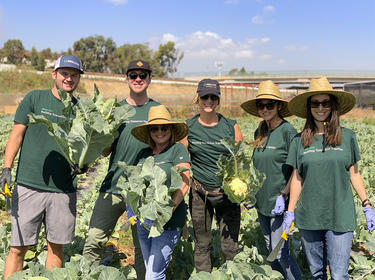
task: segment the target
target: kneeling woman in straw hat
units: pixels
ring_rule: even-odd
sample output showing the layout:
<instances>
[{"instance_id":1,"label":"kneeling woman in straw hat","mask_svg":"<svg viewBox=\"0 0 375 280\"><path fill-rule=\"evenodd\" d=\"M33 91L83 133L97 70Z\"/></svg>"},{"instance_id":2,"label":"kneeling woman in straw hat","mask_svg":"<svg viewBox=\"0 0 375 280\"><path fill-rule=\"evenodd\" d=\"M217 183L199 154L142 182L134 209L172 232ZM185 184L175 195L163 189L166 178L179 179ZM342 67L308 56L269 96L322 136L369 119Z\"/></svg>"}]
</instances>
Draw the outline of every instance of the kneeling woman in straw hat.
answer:
<instances>
[{"instance_id":1,"label":"kneeling woman in straw hat","mask_svg":"<svg viewBox=\"0 0 375 280\"><path fill-rule=\"evenodd\" d=\"M271 252L280 240L282 229L283 215L285 208L285 199L289 193L289 180L293 169L286 164L290 144L293 138L297 133L296 129L287 121L284 118L291 115L287 107L287 101L281 98L279 90L273 82L269 80L260 83L256 97L240 105L248 113L263 119L260 123L254 135L255 140L253 154L254 166L260 171L266 174L266 179L262 187L256 195L256 207L258 214L258 218L266 243L267 249ZM271 267L283 274L286 279L301 279L301 272L295 259L290 253L288 246L288 242L285 242L278 254L276 260L271 263Z\"/></svg>"},{"instance_id":2,"label":"kneeling woman in straw hat","mask_svg":"<svg viewBox=\"0 0 375 280\"><path fill-rule=\"evenodd\" d=\"M216 162L222 154L229 155L229 151L220 141L224 138L231 138L237 141L242 141L242 134L238 125L235 120L229 119L216 112L216 110L220 102L220 86L218 81L210 79L204 79L199 82L197 90L196 102L199 107L199 114L186 121L189 128L188 136L184 139L184 143L187 147L190 153L192 163L193 179L192 186L189 196L189 208L192 219L195 237L194 261L197 272L204 271L210 272L212 268L210 255L211 249L211 227L214 215L219 226L221 242L221 247L225 260L232 260L238 251L238 238L240 226L240 205L231 202L223 192L221 180L217 175L219 168Z\"/></svg>"},{"instance_id":3,"label":"kneeling woman in straw hat","mask_svg":"<svg viewBox=\"0 0 375 280\"><path fill-rule=\"evenodd\" d=\"M283 224L284 229L289 228L294 219L300 233L303 249L307 257L311 274L311 279L327 279L326 267L328 263L332 279L349 279L348 268L353 235L356 225L356 214L351 184L361 200L370 233L375 229L375 215L366 194L364 184L358 169L360 154L355 134L352 130L340 126L340 116L350 111L355 105L355 97L349 92L333 90L326 77L317 79L312 79L308 91L293 98L289 103L289 111L296 116L306 119L304 129L292 141L287 161L294 169L292 176L288 209L285 216Z\"/></svg>"},{"instance_id":4,"label":"kneeling woman in straw hat","mask_svg":"<svg viewBox=\"0 0 375 280\"><path fill-rule=\"evenodd\" d=\"M171 167L176 166L181 166L190 167L190 161L188 153L184 145L180 143L175 143L187 135L188 129L187 125L183 123L171 121L171 115L163 105L151 107L149 111L147 123L133 128L131 132L134 137L150 146L142 150L138 156L138 165L142 164L148 156L154 157L154 162L166 172L167 176L167 182L171 181ZM185 171L181 173L183 181L182 187L174 193L172 198L176 204L171 218L164 227L164 231L159 237L148 238L149 232L142 224L137 223L137 228L139 240L146 268L146 280L155 279L165 279L165 271L169 263L171 254L176 245L179 238L186 219L186 205L184 201L184 197L189 188L189 171ZM152 221L146 219L145 224L148 228L152 228ZM132 213L131 209L128 209L128 213Z\"/></svg>"}]
</instances>

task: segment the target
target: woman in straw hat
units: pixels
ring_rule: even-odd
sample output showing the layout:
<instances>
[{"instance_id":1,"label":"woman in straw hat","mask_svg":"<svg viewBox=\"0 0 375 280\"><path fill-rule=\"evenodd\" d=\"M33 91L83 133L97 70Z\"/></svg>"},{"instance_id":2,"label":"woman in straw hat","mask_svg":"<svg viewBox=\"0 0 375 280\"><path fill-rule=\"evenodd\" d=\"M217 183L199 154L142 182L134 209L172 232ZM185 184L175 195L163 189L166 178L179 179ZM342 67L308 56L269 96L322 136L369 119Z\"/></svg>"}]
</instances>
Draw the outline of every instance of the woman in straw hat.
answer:
<instances>
[{"instance_id":1,"label":"woman in straw hat","mask_svg":"<svg viewBox=\"0 0 375 280\"><path fill-rule=\"evenodd\" d=\"M276 85L270 80L260 83L256 97L241 104L242 109L252 115L263 119L259 124L258 129L254 132L255 140L253 154L254 165L257 169L266 174L266 179L262 187L256 195L256 207L258 214L258 218L266 243L267 249L271 252L276 246L280 239L282 232L283 215L285 208L285 199L289 193L289 180L292 172L292 168L286 165L286 161L290 144L293 138L297 133L296 129L287 121L284 118L291 115L287 107L287 101L281 98L280 92ZM290 253L288 246L288 242L285 242L276 259L271 263L271 267L283 274L286 279L301 279L301 272L295 259Z\"/></svg>"},{"instance_id":2,"label":"woman in straw hat","mask_svg":"<svg viewBox=\"0 0 375 280\"><path fill-rule=\"evenodd\" d=\"M194 259L197 272L202 271L210 272L212 268L210 256L211 246L211 226L214 213L220 229L221 247L225 260L232 260L238 251L238 238L240 226L240 208L237 204L230 202L226 195L223 194L222 183L216 174L218 167L216 163L221 154L225 154L229 155L229 151L219 142L224 138L231 138L239 141L243 140L241 131L235 120L229 119L216 112L216 109L220 102L220 86L218 81L210 79L203 79L198 83L196 102L199 107L199 114L186 121L189 128L188 136L183 141L190 153L192 164L193 177L192 188L189 195L189 208L192 220L195 236L195 246Z\"/></svg>"},{"instance_id":3,"label":"woman in straw hat","mask_svg":"<svg viewBox=\"0 0 375 280\"><path fill-rule=\"evenodd\" d=\"M358 163L360 156L357 140L354 132L346 128L340 126L340 116L351 110L355 105L355 97L348 92L333 90L326 77L312 80L308 91L293 98L289 103L288 107L291 113L306 120L303 130L292 141L287 161L294 169L291 180L290 197L288 208L284 218L283 229L289 228L294 219L300 233L303 249L307 257L312 279L327 279L326 267L328 263L332 279L349 279L348 268L353 235L356 225L356 214L351 184L361 200L370 233L375 229L375 215L366 194L364 184L358 169Z\"/></svg>"},{"instance_id":4,"label":"woman in straw hat","mask_svg":"<svg viewBox=\"0 0 375 280\"><path fill-rule=\"evenodd\" d=\"M147 123L133 128L131 132L136 139L149 145L149 147L142 150L137 157L138 165L142 165L146 158L152 156L156 165L162 168L167 175L167 185L170 184L171 176L171 167L176 166L181 166L190 167L190 161L188 153L185 147L180 143L175 143L186 136L188 131L188 127L185 123L172 121L171 116L164 105L151 107L149 111ZM154 221L146 219L143 225L137 221L137 226L138 236L146 268L146 280L153 279L165 279L165 271L169 263L172 252L179 238L186 219L186 205L184 201L184 197L189 188L189 171L185 171L181 173L183 181L182 187L174 193L172 198L176 204L171 219L165 224L163 233L159 237L148 238L149 232L145 227L150 229ZM128 207L128 216L135 218L132 210Z\"/></svg>"}]
</instances>

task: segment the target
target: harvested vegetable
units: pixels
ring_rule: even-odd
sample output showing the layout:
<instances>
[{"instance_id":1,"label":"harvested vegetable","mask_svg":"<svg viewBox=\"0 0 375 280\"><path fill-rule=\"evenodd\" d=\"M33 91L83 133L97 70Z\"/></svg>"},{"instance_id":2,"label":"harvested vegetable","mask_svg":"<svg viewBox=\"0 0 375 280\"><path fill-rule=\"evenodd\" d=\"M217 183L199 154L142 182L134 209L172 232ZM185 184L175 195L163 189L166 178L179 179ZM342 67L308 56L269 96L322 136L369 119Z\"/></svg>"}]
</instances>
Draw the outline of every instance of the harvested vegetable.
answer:
<instances>
[{"instance_id":1,"label":"harvested vegetable","mask_svg":"<svg viewBox=\"0 0 375 280\"><path fill-rule=\"evenodd\" d=\"M221 155L217 163L219 167L218 176L221 178L224 192L227 195L231 202L236 203L255 204L256 200L255 196L257 192L261 187L265 179L265 175L257 170L254 166L251 159L245 155L244 151L245 147L243 142L236 143L234 139L227 138L222 140L221 143L227 148L230 153L230 156L225 155Z\"/></svg>"},{"instance_id":2,"label":"harvested vegetable","mask_svg":"<svg viewBox=\"0 0 375 280\"><path fill-rule=\"evenodd\" d=\"M153 157L148 157L145 161L142 166L129 166L122 162L117 163L124 172L119 179L117 186L126 203L132 210L139 221L144 223L145 219L153 220L153 224L150 230L149 237L157 237L164 231L163 226L169 221L172 216L172 211L175 205L171 197L174 192L181 187L183 182L180 173L189 168L178 166L171 167L171 187L166 186L167 177L166 173L159 166L155 165Z\"/></svg>"},{"instance_id":3,"label":"harvested vegetable","mask_svg":"<svg viewBox=\"0 0 375 280\"><path fill-rule=\"evenodd\" d=\"M89 98L77 96L77 103L74 105L71 101L70 95L65 91L59 90L60 97L65 107L62 112L65 119L58 123L53 123L43 116L32 113L29 114L29 125L41 123L48 127L48 133L55 138L61 152L72 167L75 166L82 169L95 161L101 154L102 150L110 146L118 135L118 127L127 119L135 114L135 109L128 105L122 105L117 102L116 98L110 98L104 101L103 96L99 91L96 85L94 85L94 93Z\"/></svg>"}]
</instances>

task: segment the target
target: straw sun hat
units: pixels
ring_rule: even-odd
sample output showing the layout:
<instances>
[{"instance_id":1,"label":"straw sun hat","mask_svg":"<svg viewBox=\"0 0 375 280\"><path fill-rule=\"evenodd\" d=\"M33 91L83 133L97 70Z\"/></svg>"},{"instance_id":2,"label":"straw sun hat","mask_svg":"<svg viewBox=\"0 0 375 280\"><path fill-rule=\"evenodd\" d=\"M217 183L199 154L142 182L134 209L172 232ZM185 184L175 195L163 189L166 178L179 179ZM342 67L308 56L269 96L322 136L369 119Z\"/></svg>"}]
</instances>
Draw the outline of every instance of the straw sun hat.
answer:
<instances>
[{"instance_id":1,"label":"straw sun hat","mask_svg":"<svg viewBox=\"0 0 375 280\"><path fill-rule=\"evenodd\" d=\"M250 114L259 117L258 108L257 110L256 102L259 100L264 99L275 100L280 102L281 106L281 108L279 112L281 117L287 117L292 115L289 111L287 106L288 102L285 100L281 98L281 96L280 92L278 88L271 80L267 80L260 83L258 88L258 92L257 93L256 98L249 100L241 104L241 108Z\"/></svg>"},{"instance_id":2,"label":"straw sun hat","mask_svg":"<svg viewBox=\"0 0 375 280\"><path fill-rule=\"evenodd\" d=\"M328 94L336 97L339 105L339 114L342 115L348 112L355 106L356 102L355 96L348 92L338 90L334 90L326 77L320 77L322 78L311 79L310 83L309 90L303 93L296 96L291 100L289 101L288 108L292 114L302 118L306 118L307 112L307 102L308 98L314 95L323 94Z\"/></svg>"},{"instance_id":3,"label":"straw sun hat","mask_svg":"<svg viewBox=\"0 0 375 280\"><path fill-rule=\"evenodd\" d=\"M152 106L149 111L148 116L148 121L146 124L140 125L132 129L131 132L134 137L140 141L145 143L149 145L150 141L150 137L149 126L156 125L171 125L174 131L176 139L176 142L182 139L187 135L188 131L188 127L186 123L180 122L175 122L171 120L171 116L167 109L163 104L158 106Z\"/></svg>"}]
</instances>

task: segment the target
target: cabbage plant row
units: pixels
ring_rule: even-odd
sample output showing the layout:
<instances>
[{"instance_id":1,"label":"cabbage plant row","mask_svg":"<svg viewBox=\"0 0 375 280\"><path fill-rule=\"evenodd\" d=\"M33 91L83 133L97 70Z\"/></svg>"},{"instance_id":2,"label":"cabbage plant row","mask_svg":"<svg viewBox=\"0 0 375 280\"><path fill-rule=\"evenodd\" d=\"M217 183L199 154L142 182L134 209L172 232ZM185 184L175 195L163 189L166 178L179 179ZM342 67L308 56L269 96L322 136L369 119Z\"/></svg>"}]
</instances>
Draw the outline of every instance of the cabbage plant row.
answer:
<instances>
[{"instance_id":1,"label":"cabbage plant row","mask_svg":"<svg viewBox=\"0 0 375 280\"><path fill-rule=\"evenodd\" d=\"M172 260L167 272L167 279L282 279L281 275L272 270L266 260L267 253L255 210L250 208L247 212L244 208L241 218L240 245L241 250L234 260L225 262L220 251L220 240L217 227L213 229L212 254L212 262L214 266L212 273L196 273L193 260L194 236L190 219L174 252ZM39 244L35 246L28 252L24 271L14 274L10 279L26 279L30 277L41 277L33 279L135 279L134 269L129 266L121 267L115 256L107 267L103 266L93 267L88 265L82 257L82 252L90 218L100 184L106 174L108 159L99 158L87 175L81 176L80 181L85 183L79 186L78 215L76 229L76 237L72 244L64 248L65 256L65 267L52 272L46 271L43 265L46 257L44 232L39 240ZM350 275L352 279L375 279L374 269L375 265L375 235L370 235L367 231L366 222L359 199L355 198L358 221L358 226L355 232L350 264ZM361 152L360 170L363 178L371 201L375 202L375 151L372 144L375 136L375 126L355 121L343 121L342 125L356 132ZM0 228L0 275L1 275L9 248L10 227L9 216L5 216L2 211L2 224ZM251 143L258 119L247 117L238 120L245 139L245 152L251 156ZM291 239L290 245L305 277L309 276L306 260L302 250L298 230L296 230ZM5 145L12 125L12 116L2 116L0 120L0 131L1 135L0 144L1 151L0 164L2 164ZM299 131L303 127L303 121L292 117L291 122ZM121 223L116 228L113 238L119 238ZM1 210L4 210L4 200L1 196L0 201ZM88 190L87 185L91 186Z\"/></svg>"}]
</instances>

